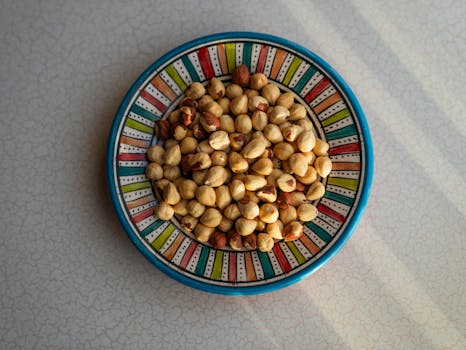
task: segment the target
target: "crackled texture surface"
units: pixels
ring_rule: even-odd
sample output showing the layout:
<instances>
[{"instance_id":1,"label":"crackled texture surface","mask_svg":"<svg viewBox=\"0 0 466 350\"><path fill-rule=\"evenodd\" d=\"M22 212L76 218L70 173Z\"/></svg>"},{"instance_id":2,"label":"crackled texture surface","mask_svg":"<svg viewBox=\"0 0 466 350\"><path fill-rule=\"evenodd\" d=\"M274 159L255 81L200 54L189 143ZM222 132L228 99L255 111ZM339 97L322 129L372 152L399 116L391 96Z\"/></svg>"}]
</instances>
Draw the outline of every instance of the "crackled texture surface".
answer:
<instances>
[{"instance_id":1,"label":"crackled texture surface","mask_svg":"<svg viewBox=\"0 0 466 350\"><path fill-rule=\"evenodd\" d=\"M383 348L463 349L466 335L466 208L465 153L466 141L465 67L466 48L465 1L371 1L338 2L278 1L194 2L170 1L3 1L0 7L0 116L2 124L0 131L0 349L28 348L53 349L145 349L152 347L167 349L230 348L282 349ZM168 278L145 260L126 237L112 209L106 189L104 162L107 133L119 102L139 73L164 52L195 37L228 30L253 30L282 36L304 45L323 57L343 75L361 101L372 131L376 163L373 191L365 214L346 247L314 276L280 291L264 295L237 298L212 295L190 289Z\"/></svg>"}]
</instances>

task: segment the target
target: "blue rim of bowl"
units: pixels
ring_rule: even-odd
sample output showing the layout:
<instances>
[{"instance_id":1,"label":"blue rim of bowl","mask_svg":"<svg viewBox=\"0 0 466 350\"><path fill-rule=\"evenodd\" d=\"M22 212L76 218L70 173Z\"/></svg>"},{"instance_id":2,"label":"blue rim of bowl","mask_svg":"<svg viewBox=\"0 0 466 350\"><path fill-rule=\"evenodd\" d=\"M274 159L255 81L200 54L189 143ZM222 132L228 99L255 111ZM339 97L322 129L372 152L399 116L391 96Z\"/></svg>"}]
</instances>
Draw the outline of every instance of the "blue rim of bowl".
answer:
<instances>
[{"instance_id":1,"label":"blue rim of bowl","mask_svg":"<svg viewBox=\"0 0 466 350\"><path fill-rule=\"evenodd\" d=\"M343 79L326 61L311 51L298 44L283 38L267 34L246 31L244 32L227 32L214 34L198 38L181 45L159 58L142 73L126 94L118 110L110 131L107 148L106 172L111 200L120 222L129 238L138 249L152 264L172 278L190 287L207 292L226 295L252 295L275 291L300 281L315 272L340 251L352 234L362 215L368 200L373 177L374 160L371 138L367 121L359 102L347 83ZM113 179L114 167L113 151L115 146L117 130L129 102L141 85L153 71L165 62L180 53L194 46L213 41L224 39L253 39L270 41L287 47L309 58L320 65L342 90L349 101L359 121L363 138L362 141L366 155L366 160L363 186L358 204L347 226L335 243L321 256L308 267L281 280L258 286L232 287L213 285L192 279L172 269L161 262L143 244L133 231L126 220L122 209L119 205L116 185Z\"/></svg>"}]
</instances>

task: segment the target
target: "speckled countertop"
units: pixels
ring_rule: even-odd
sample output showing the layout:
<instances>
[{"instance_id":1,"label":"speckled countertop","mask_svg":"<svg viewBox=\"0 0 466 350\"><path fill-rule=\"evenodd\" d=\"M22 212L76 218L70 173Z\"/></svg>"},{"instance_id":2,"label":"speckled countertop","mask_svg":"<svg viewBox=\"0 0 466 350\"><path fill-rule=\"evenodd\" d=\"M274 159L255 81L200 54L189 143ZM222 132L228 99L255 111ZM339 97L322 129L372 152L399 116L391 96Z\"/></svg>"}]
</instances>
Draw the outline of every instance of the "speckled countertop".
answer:
<instances>
[{"instance_id":1,"label":"speckled countertop","mask_svg":"<svg viewBox=\"0 0 466 350\"><path fill-rule=\"evenodd\" d=\"M466 104L465 100L466 8L464 1L274 1L200 1L3 1L0 7L0 195L0 349L148 349L211 349L215 348L268 349L367 349L382 348L463 349L466 343L466 180ZM349 242L339 254L310 278L278 292L248 297L229 297L207 294L179 284L154 268L129 242L114 213L107 193L104 166L106 139L116 109L129 86L152 61L179 44L199 36L227 30L251 30L282 36L308 47L333 65L352 87L365 110L373 137L376 165L372 193L366 212Z\"/></svg>"}]
</instances>

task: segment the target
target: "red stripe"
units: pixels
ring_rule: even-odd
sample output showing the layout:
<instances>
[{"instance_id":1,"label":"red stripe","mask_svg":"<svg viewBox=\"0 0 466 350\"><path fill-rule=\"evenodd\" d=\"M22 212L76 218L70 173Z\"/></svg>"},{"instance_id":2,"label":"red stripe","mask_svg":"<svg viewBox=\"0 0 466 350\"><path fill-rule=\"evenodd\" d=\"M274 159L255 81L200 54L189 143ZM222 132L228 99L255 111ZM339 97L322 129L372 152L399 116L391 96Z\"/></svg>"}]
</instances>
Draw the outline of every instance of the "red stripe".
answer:
<instances>
[{"instance_id":1,"label":"red stripe","mask_svg":"<svg viewBox=\"0 0 466 350\"><path fill-rule=\"evenodd\" d=\"M135 224L145 219L151 215L152 215L154 210L153 208L150 208L143 211L132 217L132 220Z\"/></svg>"},{"instance_id":2,"label":"red stripe","mask_svg":"<svg viewBox=\"0 0 466 350\"><path fill-rule=\"evenodd\" d=\"M164 113L166 109L166 106L145 90L141 90L140 92L140 96L148 102L156 107L160 112Z\"/></svg>"},{"instance_id":3,"label":"red stripe","mask_svg":"<svg viewBox=\"0 0 466 350\"><path fill-rule=\"evenodd\" d=\"M122 153L118 155L117 159L121 161L132 161L143 160L147 160L146 155L147 154L135 153Z\"/></svg>"},{"instance_id":4,"label":"red stripe","mask_svg":"<svg viewBox=\"0 0 466 350\"><path fill-rule=\"evenodd\" d=\"M229 255L230 259L229 264L229 281L233 283L237 282L236 281L236 253L230 253Z\"/></svg>"},{"instance_id":5,"label":"red stripe","mask_svg":"<svg viewBox=\"0 0 466 350\"><path fill-rule=\"evenodd\" d=\"M263 72L263 71L265 64L268 50L268 46L267 45L263 45L261 49L257 65L256 72Z\"/></svg>"},{"instance_id":6,"label":"red stripe","mask_svg":"<svg viewBox=\"0 0 466 350\"><path fill-rule=\"evenodd\" d=\"M189 261L198 245L199 244L193 241L192 241L190 245L186 251L184 256L181 262L180 266L182 269L186 269L187 264L188 266Z\"/></svg>"},{"instance_id":7,"label":"red stripe","mask_svg":"<svg viewBox=\"0 0 466 350\"><path fill-rule=\"evenodd\" d=\"M319 203L317 207L318 211L323 213L328 216L340 222L344 222L346 218L341 214L328 207L321 203Z\"/></svg>"},{"instance_id":8,"label":"red stripe","mask_svg":"<svg viewBox=\"0 0 466 350\"><path fill-rule=\"evenodd\" d=\"M313 100L324 90L330 85L330 80L329 82L328 78L324 77L323 79L316 84L306 96L305 99L306 102L309 103Z\"/></svg>"},{"instance_id":9,"label":"red stripe","mask_svg":"<svg viewBox=\"0 0 466 350\"><path fill-rule=\"evenodd\" d=\"M328 150L329 155L336 155L344 153L351 153L360 152L360 147L359 143L351 143L353 144L348 144L331 148Z\"/></svg>"},{"instance_id":10,"label":"red stripe","mask_svg":"<svg viewBox=\"0 0 466 350\"><path fill-rule=\"evenodd\" d=\"M281 267L284 272L284 273L288 273L291 269L291 267L282 251L279 246L278 244L275 244L273 248L273 250Z\"/></svg>"},{"instance_id":11,"label":"red stripe","mask_svg":"<svg viewBox=\"0 0 466 350\"><path fill-rule=\"evenodd\" d=\"M198 58L200 62L203 71L207 79L208 79L212 78L215 74L211 63L209 54L207 46L198 50Z\"/></svg>"}]
</instances>

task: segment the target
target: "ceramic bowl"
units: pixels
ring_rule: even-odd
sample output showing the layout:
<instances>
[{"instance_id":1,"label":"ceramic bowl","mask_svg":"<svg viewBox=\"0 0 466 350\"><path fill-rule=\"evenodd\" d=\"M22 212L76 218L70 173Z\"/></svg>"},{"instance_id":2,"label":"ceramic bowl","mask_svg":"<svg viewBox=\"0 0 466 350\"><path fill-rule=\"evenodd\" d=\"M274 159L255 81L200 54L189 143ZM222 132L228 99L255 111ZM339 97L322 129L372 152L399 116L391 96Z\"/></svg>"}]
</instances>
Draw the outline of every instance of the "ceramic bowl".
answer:
<instances>
[{"instance_id":1,"label":"ceramic bowl","mask_svg":"<svg viewBox=\"0 0 466 350\"><path fill-rule=\"evenodd\" d=\"M209 292L234 295L254 294L277 290L296 282L316 271L341 249L353 231L367 202L373 171L373 160L370 135L363 112L355 96L337 72L322 59L308 49L282 38L264 34L245 32L230 32L212 35L189 42L171 51L153 63L134 83L119 107L109 137L107 163L107 174L111 198L119 219L130 239L150 262L173 278L189 286ZM305 224L305 232L301 239L291 242L279 242L268 254L257 251L235 251L228 249L217 249L197 241L189 234L182 231L176 220L168 221L157 220L152 213L157 200L153 187L145 175L147 149L158 141L153 136L154 121L165 118L176 107L187 87L194 81L206 82L214 76L228 81L234 68L245 63L252 72L263 72L284 91L291 91L297 100L307 107L317 135L330 144L329 155L333 163L333 170L324 182L326 192L323 198L313 203L319 210L318 218Z\"/></svg>"}]
</instances>

